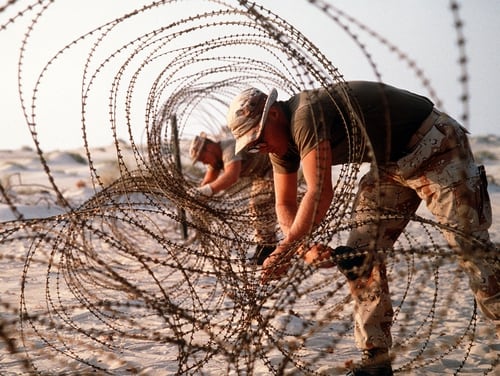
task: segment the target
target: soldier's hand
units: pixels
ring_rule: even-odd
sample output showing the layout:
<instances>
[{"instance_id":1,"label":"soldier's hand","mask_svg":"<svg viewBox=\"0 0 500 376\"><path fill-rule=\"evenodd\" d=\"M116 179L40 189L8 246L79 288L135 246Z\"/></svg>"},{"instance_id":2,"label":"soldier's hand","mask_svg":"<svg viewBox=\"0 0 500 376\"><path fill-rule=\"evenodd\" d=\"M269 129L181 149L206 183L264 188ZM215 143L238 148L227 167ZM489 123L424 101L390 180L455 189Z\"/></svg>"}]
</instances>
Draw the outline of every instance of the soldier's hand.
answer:
<instances>
[{"instance_id":1,"label":"soldier's hand","mask_svg":"<svg viewBox=\"0 0 500 376\"><path fill-rule=\"evenodd\" d=\"M305 263L321 268L331 268L336 265L332 258L332 248L326 245L320 244L315 244L308 248L303 247L299 248L299 253L302 257Z\"/></svg>"},{"instance_id":2,"label":"soldier's hand","mask_svg":"<svg viewBox=\"0 0 500 376\"><path fill-rule=\"evenodd\" d=\"M278 245L274 251L264 260L262 272L261 277L261 283L265 284L266 283L271 280L278 280L282 278L286 273L290 266L290 261L293 255L293 253L286 246Z\"/></svg>"}]
</instances>

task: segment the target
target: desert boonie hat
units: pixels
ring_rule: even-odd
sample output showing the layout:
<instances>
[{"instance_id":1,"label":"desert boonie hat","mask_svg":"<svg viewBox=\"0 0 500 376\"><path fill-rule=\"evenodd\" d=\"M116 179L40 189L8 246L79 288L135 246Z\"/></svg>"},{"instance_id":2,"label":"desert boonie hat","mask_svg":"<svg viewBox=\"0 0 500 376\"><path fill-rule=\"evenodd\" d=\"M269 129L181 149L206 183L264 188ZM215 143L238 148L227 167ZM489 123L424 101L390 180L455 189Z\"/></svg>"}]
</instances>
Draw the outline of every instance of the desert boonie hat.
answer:
<instances>
[{"instance_id":1,"label":"desert boonie hat","mask_svg":"<svg viewBox=\"0 0 500 376\"><path fill-rule=\"evenodd\" d=\"M268 96L256 88L248 88L235 97L229 108L227 116L227 124L233 135L236 140L235 153L237 154L249 144L259 138L268 115L270 107L277 99L277 91L273 87Z\"/></svg>"},{"instance_id":2,"label":"desert boonie hat","mask_svg":"<svg viewBox=\"0 0 500 376\"><path fill-rule=\"evenodd\" d=\"M189 151L192 162L194 165L198 160L201 152L206 142L207 138L207 136L205 132L201 132L199 136L195 136L195 137L191 143Z\"/></svg>"}]
</instances>

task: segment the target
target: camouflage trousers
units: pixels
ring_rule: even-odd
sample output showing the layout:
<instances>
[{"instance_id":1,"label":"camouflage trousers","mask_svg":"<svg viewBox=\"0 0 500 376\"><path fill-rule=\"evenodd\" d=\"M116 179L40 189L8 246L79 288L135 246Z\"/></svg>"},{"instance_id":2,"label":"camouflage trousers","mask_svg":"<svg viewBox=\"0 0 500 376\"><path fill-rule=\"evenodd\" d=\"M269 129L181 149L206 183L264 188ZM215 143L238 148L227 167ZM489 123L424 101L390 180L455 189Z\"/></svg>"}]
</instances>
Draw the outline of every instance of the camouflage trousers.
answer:
<instances>
[{"instance_id":1,"label":"camouflage trousers","mask_svg":"<svg viewBox=\"0 0 500 376\"><path fill-rule=\"evenodd\" d=\"M483 167L475 164L465 129L447 115L438 113L433 126L407 155L396 162L373 168L361 179L353 213L353 223L359 224L349 235L347 246L368 252L364 259L363 270L356 274L356 278L348 281L354 303L355 339L357 348L366 349L391 346L392 340L390 331L393 313L383 253L378 251L391 248L409 222L409 215L414 214L422 200L441 226L441 230L448 244L459 256L461 266L469 277L469 285L483 314L500 326L500 277L499 254L490 241L488 231L491 224L491 206L487 190L487 182ZM380 213L398 213L403 215L382 217Z\"/></svg>"},{"instance_id":2,"label":"camouflage trousers","mask_svg":"<svg viewBox=\"0 0 500 376\"><path fill-rule=\"evenodd\" d=\"M275 209L274 183L272 179L255 179L252 183L250 197L249 209L255 234L254 233L257 244L275 246L277 242L277 219Z\"/></svg>"}]
</instances>

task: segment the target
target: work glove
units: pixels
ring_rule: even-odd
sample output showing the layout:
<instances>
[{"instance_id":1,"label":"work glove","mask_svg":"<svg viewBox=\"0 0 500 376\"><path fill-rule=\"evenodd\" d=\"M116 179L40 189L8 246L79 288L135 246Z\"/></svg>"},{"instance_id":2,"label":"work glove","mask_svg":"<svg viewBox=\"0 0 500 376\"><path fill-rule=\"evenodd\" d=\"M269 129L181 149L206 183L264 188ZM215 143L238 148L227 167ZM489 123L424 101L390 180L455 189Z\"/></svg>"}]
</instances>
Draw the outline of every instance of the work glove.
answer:
<instances>
[{"instance_id":1,"label":"work glove","mask_svg":"<svg viewBox=\"0 0 500 376\"><path fill-rule=\"evenodd\" d=\"M253 261L251 262L257 265L263 265L264 260L275 250L275 246L267 245L262 245L260 244L256 246L256 247L254 255L251 260Z\"/></svg>"},{"instance_id":2,"label":"work glove","mask_svg":"<svg viewBox=\"0 0 500 376\"><path fill-rule=\"evenodd\" d=\"M202 200L204 201L206 200L213 195L213 191L210 186L209 184L206 184L200 187L191 188L188 190L188 194L194 198L198 200Z\"/></svg>"}]
</instances>

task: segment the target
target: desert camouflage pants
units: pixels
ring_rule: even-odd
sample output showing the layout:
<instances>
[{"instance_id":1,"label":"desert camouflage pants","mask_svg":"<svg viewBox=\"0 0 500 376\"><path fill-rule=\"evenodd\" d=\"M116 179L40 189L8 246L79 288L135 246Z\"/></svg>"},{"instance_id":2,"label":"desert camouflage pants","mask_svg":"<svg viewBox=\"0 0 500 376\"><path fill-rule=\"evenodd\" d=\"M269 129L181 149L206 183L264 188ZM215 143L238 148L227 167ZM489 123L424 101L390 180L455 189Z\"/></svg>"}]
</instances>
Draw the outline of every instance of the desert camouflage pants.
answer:
<instances>
[{"instance_id":1,"label":"desert camouflage pants","mask_svg":"<svg viewBox=\"0 0 500 376\"><path fill-rule=\"evenodd\" d=\"M277 231L277 219L275 209L274 183L272 179L255 179L252 184L250 196L250 206L249 208L255 233L255 238L257 243L263 245L269 245L273 246L277 244L277 239L276 235Z\"/></svg>"},{"instance_id":2,"label":"desert camouflage pants","mask_svg":"<svg viewBox=\"0 0 500 376\"><path fill-rule=\"evenodd\" d=\"M440 114L433 126L408 155L394 163L371 170L361 179L355 205L353 222L361 224L350 233L347 245L356 249L368 252L363 269L355 280L349 280L349 286L355 303L354 312L356 346L362 349L377 347L390 347L392 343L390 331L393 313L385 267L383 253L376 251L391 248L409 222L408 214L414 214L422 199L438 222L444 226L442 232L448 243L460 256L461 265L469 277L470 286L478 305L486 316L500 325L500 278L499 253L489 241L488 229L491 224L491 209L484 170L475 164L465 130L456 121L444 114ZM379 216L380 212L405 213L395 219L389 215L387 220Z\"/></svg>"}]
</instances>

